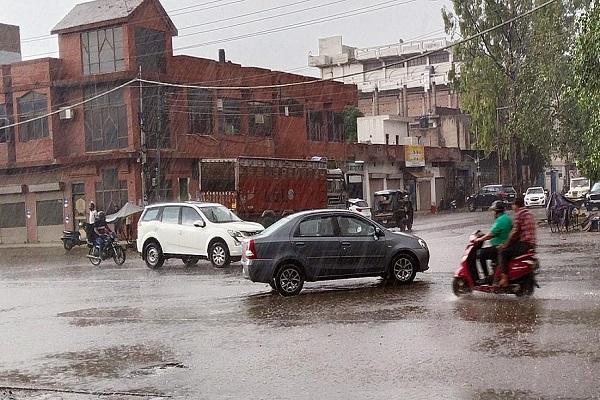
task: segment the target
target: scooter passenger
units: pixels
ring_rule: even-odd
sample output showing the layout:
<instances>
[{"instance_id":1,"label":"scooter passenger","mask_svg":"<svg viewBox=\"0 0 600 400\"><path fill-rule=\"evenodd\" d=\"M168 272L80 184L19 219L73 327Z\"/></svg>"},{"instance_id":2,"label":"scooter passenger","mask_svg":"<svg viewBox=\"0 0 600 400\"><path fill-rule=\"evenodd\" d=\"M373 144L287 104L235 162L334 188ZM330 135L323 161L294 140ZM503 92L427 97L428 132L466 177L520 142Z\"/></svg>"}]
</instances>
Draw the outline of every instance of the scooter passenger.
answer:
<instances>
[{"instance_id":1,"label":"scooter passenger","mask_svg":"<svg viewBox=\"0 0 600 400\"><path fill-rule=\"evenodd\" d=\"M509 282L508 274L509 272L508 268L509 264L512 259L525 254L530 251L535 250L536 246L536 223L533 214L525 207L523 197L517 197L512 205L515 215L512 230L508 239L500 248L499 258L501 271L501 278L498 286L504 287L508 286Z\"/></svg>"},{"instance_id":2,"label":"scooter passenger","mask_svg":"<svg viewBox=\"0 0 600 400\"><path fill-rule=\"evenodd\" d=\"M477 282L478 284L491 283L491 277L489 273L488 261L494 263L498 261L499 252L499 248L507 242L512 229L512 220L505 212L505 206L503 201L495 201L489 209L493 211L495 219L489 233L475 240L476 243L482 243L490 239L491 246L479 249L477 252L477 258L479 261L483 275L482 279ZM473 276L477 278L478 274L475 264L475 270Z\"/></svg>"}]
</instances>

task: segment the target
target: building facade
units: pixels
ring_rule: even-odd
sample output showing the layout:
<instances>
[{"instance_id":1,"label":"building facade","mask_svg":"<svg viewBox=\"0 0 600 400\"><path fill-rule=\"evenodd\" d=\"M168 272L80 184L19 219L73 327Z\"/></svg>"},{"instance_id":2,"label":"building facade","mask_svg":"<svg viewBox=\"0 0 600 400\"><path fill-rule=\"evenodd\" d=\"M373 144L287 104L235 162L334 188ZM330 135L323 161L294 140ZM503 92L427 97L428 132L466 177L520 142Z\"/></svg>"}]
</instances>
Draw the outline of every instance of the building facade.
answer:
<instances>
[{"instance_id":1,"label":"building facade","mask_svg":"<svg viewBox=\"0 0 600 400\"><path fill-rule=\"evenodd\" d=\"M77 5L51 32L58 35L59 57L7 63L0 67L0 117L9 123L0 132L0 243L44 242L58 240L63 230L72 228L85 217L89 201L95 201L98 209L112 213L128 202L137 203L199 198L198 160L205 158L228 158L247 156L307 159L314 156L326 157L332 165L347 166L357 160L375 165L392 161L403 164L404 148L352 143L345 140L342 113L345 107L358 105L357 86L334 82L317 82L298 86L315 78L238 65L228 61L222 52L218 61L173 54L172 38L178 31L158 0L97 0ZM263 89L205 89L132 81L140 76L149 81L192 86L250 87L295 84ZM427 147L426 156L445 162L459 159L460 155Z\"/></svg>"}]
</instances>

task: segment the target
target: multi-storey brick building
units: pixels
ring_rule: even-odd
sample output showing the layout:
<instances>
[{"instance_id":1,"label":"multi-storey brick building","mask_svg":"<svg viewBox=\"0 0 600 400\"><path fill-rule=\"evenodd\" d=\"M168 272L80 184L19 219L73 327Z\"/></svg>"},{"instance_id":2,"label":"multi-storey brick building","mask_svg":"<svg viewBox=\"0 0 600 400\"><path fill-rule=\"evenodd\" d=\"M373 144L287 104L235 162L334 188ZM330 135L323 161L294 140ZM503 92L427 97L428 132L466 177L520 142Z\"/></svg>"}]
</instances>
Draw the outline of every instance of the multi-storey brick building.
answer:
<instances>
[{"instance_id":1,"label":"multi-storey brick building","mask_svg":"<svg viewBox=\"0 0 600 400\"><path fill-rule=\"evenodd\" d=\"M307 77L257 68L248 68L226 61L223 52L218 61L173 54L172 38L178 31L158 0L98 0L77 5L51 32L58 35L59 57L18 62L0 66L0 116L15 126L0 130L0 243L48 241L58 240L61 230L84 218L88 202L95 199L99 209L114 211L128 201L141 204L144 196L150 201L195 198L198 193L198 160L202 158L230 158L243 155L294 158L323 156L332 161L363 160L375 162L392 159L401 163L405 157L402 149L344 142L342 109L358 102L356 86L334 82L318 82L305 85L263 89L214 89L180 88L135 82L127 85L141 73L144 79L181 84L201 84L206 86L248 87L277 85L315 80ZM427 157L440 162L456 161L458 154L427 148ZM147 171L142 175L141 159L147 159Z\"/></svg>"}]
</instances>

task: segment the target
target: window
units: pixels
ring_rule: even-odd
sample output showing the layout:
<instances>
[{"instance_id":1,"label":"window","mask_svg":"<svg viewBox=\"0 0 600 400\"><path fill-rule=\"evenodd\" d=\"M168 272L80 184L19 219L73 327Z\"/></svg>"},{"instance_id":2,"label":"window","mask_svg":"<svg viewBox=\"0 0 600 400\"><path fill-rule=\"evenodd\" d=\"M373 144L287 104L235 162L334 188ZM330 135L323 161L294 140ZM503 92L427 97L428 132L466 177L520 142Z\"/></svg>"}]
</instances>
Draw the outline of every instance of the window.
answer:
<instances>
[{"instance_id":1,"label":"window","mask_svg":"<svg viewBox=\"0 0 600 400\"><path fill-rule=\"evenodd\" d=\"M304 117L304 105L293 99L287 99L281 101L281 114L287 117Z\"/></svg>"},{"instance_id":2,"label":"window","mask_svg":"<svg viewBox=\"0 0 600 400\"><path fill-rule=\"evenodd\" d=\"M181 218L181 224L187 226L193 226L194 222L198 221L202 219L199 214L196 210L190 207L182 207Z\"/></svg>"},{"instance_id":3,"label":"window","mask_svg":"<svg viewBox=\"0 0 600 400\"><path fill-rule=\"evenodd\" d=\"M421 65L426 65L427 62L426 57L418 57L420 58L413 59L408 61L408 67L420 66Z\"/></svg>"},{"instance_id":4,"label":"window","mask_svg":"<svg viewBox=\"0 0 600 400\"><path fill-rule=\"evenodd\" d=\"M135 38L137 58L137 65L142 67L143 72L149 71L166 73L166 67L165 56L166 48L165 33L160 31L140 27L135 30Z\"/></svg>"},{"instance_id":5,"label":"window","mask_svg":"<svg viewBox=\"0 0 600 400\"><path fill-rule=\"evenodd\" d=\"M36 202L36 217L38 226L50 226L63 225L63 200L49 200L47 201L40 201Z\"/></svg>"},{"instance_id":6,"label":"window","mask_svg":"<svg viewBox=\"0 0 600 400\"><path fill-rule=\"evenodd\" d=\"M26 226L25 203L21 202L22 203L14 203L0 204L0 228L13 228L24 227Z\"/></svg>"},{"instance_id":7,"label":"window","mask_svg":"<svg viewBox=\"0 0 600 400\"><path fill-rule=\"evenodd\" d=\"M297 231L296 236L303 237L329 237L334 236L333 217L322 217L320 218L314 218L305 220L300 223Z\"/></svg>"},{"instance_id":8,"label":"window","mask_svg":"<svg viewBox=\"0 0 600 400\"><path fill-rule=\"evenodd\" d=\"M47 96L36 92L31 92L18 99L19 117L19 123L38 117L39 117L48 113L48 107ZM49 137L48 118L46 117L37 120L25 123L19 127L20 139L23 142Z\"/></svg>"},{"instance_id":9,"label":"window","mask_svg":"<svg viewBox=\"0 0 600 400\"><path fill-rule=\"evenodd\" d=\"M389 136L389 134L385 134L385 144L388 145L389 145L390 134Z\"/></svg>"},{"instance_id":10,"label":"window","mask_svg":"<svg viewBox=\"0 0 600 400\"><path fill-rule=\"evenodd\" d=\"M0 143L5 143L9 141L10 141L10 128L3 128L11 123L8 117L7 106L4 104L0 104Z\"/></svg>"},{"instance_id":11,"label":"window","mask_svg":"<svg viewBox=\"0 0 600 400\"><path fill-rule=\"evenodd\" d=\"M338 222L340 230L340 235L348 237L363 237L374 236L375 232L374 226L368 223L357 218L349 217L338 217Z\"/></svg>"},{"instance_id":12,"label":"window","mask_svg":"<svg viewBox=\"0 0 600 400\"><path fill-rule=\"evenodd\" d=\"M170 147L170 124L168 108L164 101L167 96L167 92L165 88L158 86L150 86L143 88L143 121L147 147L150 149L155 149L159 148L164 149Z\"/></svg>"},{"instance_id":13,"label":"window","mask_svg":"<svg viewBox=\"0 0 600 400\"><path fill-rule=\"evenodd\" d=\"M160 210L159 208L152 208L147 210L142 219L143 222L157 221L158 219L159 214Z\"/></svg>"},{"instance_id":14,"label":"window","mask_svg":"<svg viewBox=\"0 0 600 400\"><path fill-rule=\"evenodd\" d=\"M309 111L308 114L307 125L308 123L308 136L309 140L314 141L320 141L324 140L324 111Z\"/></svg>"},{"instance_id":15,"label":"window","mask_svg":"<svg viewBox=\"0 0 600 400\"><path fill-rule=\"evenodd\" d=\"M187 178L180 178L178 179L179 187L179 200L182 201L188 201L190 200L189 187L189 179Z\"/></svg>"},{"instance_id":16,"label":"window","mask_svg":"<svg viewBox=\"0 0 600 400\"><path fill-rule=\"evenodd\" d=\"M123 44L123 27L115 27L81 33L81 42L83 70L84 75L88 75L101 74L122 71L125 69L125 62Z\"/></svg>"},{"instance_id":17,"label":"window","mask_svg":"<svg viewBox=\"0 0 600 400\"><path fill-rule=\"evenodd\" d=\"M272 135L273 122L272 115L272 105L268 103L256 102L249 102L249 132L251 136L271 137Z\"/></svg>"},{"instance_id":18,"label":"window","mask_svg":"<svg viewBox=\"0 0 600 400\"><path fill-rule=\"evenodd\" d=\"M207 219L213 223L224 223L237 222L242 221L234 213L227 208L223 206L208 206L200 208L202 212Z\"/></svg>"},{"instance_id":19,"label":"window","mask_svg":"<svg viewBox=\"0 0 600 400\"><path fill-rule=\"evenodd\" d=\"M102 182L96 182L96 208L100 211L105 211L108 215L116 212L128 202L128 192L127 181L122 181L118 180L118 174L116 169L105 169L102 174Z\"/></svg>"},{"instance_id":20,"label":"window","mask_svg":"<svg viewBox=\"0 0 600 400\"><path fill-rule=\"evenodd\" d=\"M241 130L241 103L239 100L221 99L222 106L219 111L219 133L229 135L236 135L240 134Z\"/></svg>"},{"instance_id":21,"label":"window","mask_svg":"<svg viewBox=\"0 0 600 400\"><path fill-rule=\"evenodd\" d=\"M123 88L86 103L84 106L84 119L85 129L86 151L91 152L126 148L128 145L128 132L127 109L123 97ZM89 99L110 89L108 86L87 87L84 91L84 95L85 99Z\"/></svg>"},{"instance_id":22,"label":"window","mask_svg":"<svg viewBox=\"0 0 600 400\"><path fill-rule=\"evenodd\" d=\"M345 135L344 136L345 130L344 117L342 113L331 113L333 123L332 124L332 136L329 141L341 142L344 141Z\"/></svg>"},{"instance_id":23,"label":"window","mask_svg":"<svg viewBox=\"0 0 600 400\"><path fill-rule=\"evenodd\" d=\"M162 216L162 220L161 218L162 223L173 224L179 224L179 221L180 207L166 207L163 209Z\"/></svg>"},{"instance_id":24,"label":"window","mask_svg":"<svg viewBox=\"0 0 600 400\"><path fill-rule=\"evenodd\" d=\"M189 117L190 129L190 133L202 135L211 135L213 132L213 102L212 93L205 90L191 89L188 92L188 108L190 111Z\"/></svg>"},{"instance_id":25,"label":"window","mask_svg":"<svg viewBox=\"0 0 600 400\"><path fill-rule=\"evenodd\" d=\"M399 135L396 135L395 138L395 144L398 145L399 145Z\"/></svg>"},{"instance_id":26,"label":"window","mask_svg":"<svg viewBox=\"0 0 600 400\"><path fill-rule=\"evenodd\" d=\"M435 64L446 63L450 61L450 54L446 52L439 52L441 53L436 53L429 56L429 60L430 64Z\"/></svg>"}]
</instances>

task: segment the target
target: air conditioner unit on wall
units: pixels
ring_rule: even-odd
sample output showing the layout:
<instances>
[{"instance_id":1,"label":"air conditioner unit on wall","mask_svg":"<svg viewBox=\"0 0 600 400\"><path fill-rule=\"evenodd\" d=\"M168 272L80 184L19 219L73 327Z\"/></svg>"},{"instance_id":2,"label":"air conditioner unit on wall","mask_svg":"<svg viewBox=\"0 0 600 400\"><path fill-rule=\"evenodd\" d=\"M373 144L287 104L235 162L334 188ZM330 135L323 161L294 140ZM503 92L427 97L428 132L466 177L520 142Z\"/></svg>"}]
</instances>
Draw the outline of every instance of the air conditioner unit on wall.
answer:
<instances>
[{"instance_id":1,"label":"air conditioner unit on wall","mask_svg":"<svg viewBox=\"0 0 600 400\"><path fill-rule=\"evenodd\" d=\"M74 118L74 110L71 108L61 108L59 114L60 119L63 120L70 120Z\"/></svg>"}]
</instances>

